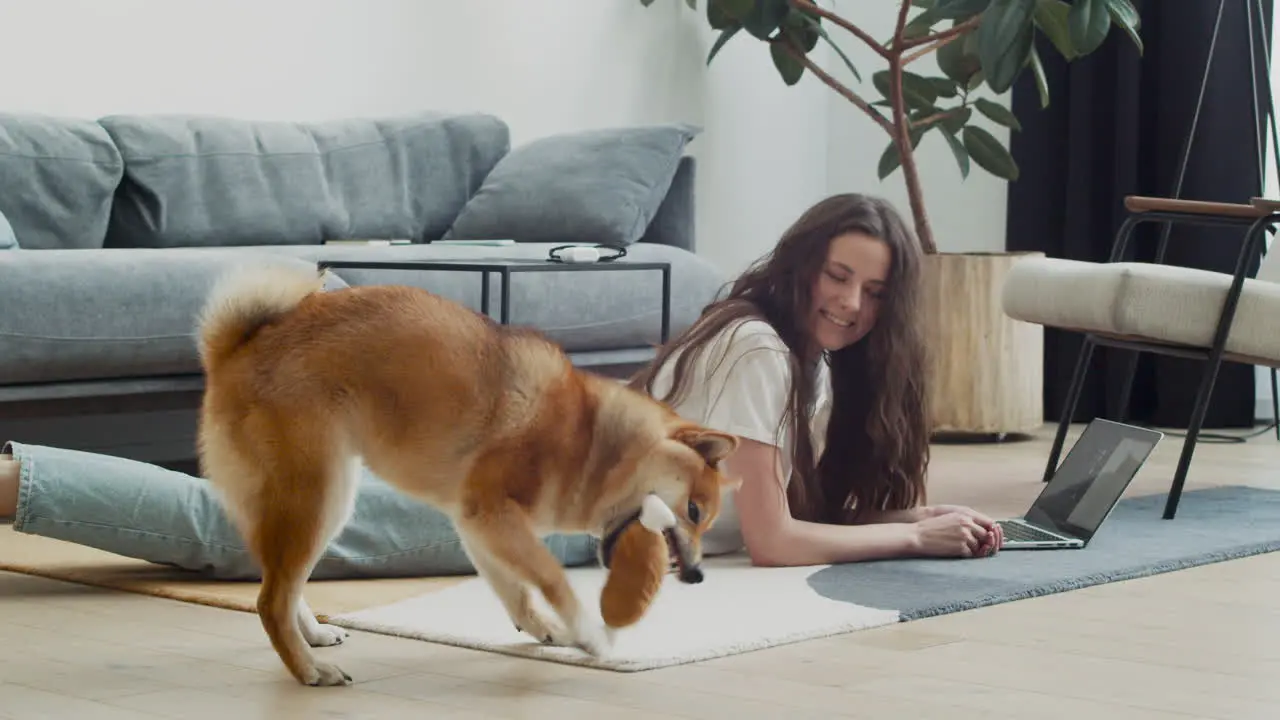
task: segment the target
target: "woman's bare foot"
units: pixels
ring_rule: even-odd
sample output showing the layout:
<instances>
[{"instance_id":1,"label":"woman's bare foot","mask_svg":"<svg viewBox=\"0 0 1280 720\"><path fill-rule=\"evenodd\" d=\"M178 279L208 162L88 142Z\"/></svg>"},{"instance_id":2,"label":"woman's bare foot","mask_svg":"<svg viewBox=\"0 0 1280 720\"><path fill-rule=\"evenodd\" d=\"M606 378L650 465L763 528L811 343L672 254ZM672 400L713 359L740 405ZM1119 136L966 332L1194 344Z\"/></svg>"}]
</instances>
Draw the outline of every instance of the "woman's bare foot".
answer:
<instances>
[{"instance_id":1,"label":"woman's bare foot","mask_svg":"<svg viewBox=\"0 0 1280 720\"><path fill-rule=\"evenodd\" d=\"M11 520L16 514L18 494L20 463L7 454L0 454L0 520Z\"/></svg>"}]
</instances>

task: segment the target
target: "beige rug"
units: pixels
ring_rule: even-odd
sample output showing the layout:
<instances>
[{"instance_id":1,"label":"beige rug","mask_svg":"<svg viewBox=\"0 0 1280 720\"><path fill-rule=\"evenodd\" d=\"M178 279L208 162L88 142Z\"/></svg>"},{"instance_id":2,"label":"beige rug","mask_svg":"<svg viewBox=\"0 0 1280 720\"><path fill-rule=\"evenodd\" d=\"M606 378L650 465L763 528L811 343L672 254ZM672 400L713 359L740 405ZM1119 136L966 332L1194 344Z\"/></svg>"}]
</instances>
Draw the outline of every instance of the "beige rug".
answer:
<instances>
[{"instance_id":1,"label":"beige rug","mask_svg":"<svg viewBox=\"0 0 1280 720\"><path fill-rule=\"evenodd\" d=\"M810 580L830 566L765 568L751 566L746 557L710 558L703 565L707 577L701 584L683 584L670 573L645 616L635 625L616 632L612 645L598 658L575 648L545 645L514 628L496 595L481 579L471 577L444 589L383 606L334 616L330 622L347 628L515 656L621 672L636 672L695 662L896 623L901 619L899 612L825 597L813 588ZM569 581L586 605L585 611L599 623L598 607L591 600L598 599L608 574L600 568L582 567L568 569ZM546 609L545 601L536 595L533 602Z\"/></svg>"},{"instance_id":2,"label":"beige rug","mask_svg":"<svg viewBox=\"0 0 1280 720\"><path fill-rule=\"evenodd\" d=\"M210 581L189 573L67 542L19 533L6 526L0 526L0 569L19 573L252 613L256 613L257 582ZM316 581L309 582L306 593L308 603L321 619L392 604L449 587L469 578L465 577Z\"/></svg>"}]
</instances>

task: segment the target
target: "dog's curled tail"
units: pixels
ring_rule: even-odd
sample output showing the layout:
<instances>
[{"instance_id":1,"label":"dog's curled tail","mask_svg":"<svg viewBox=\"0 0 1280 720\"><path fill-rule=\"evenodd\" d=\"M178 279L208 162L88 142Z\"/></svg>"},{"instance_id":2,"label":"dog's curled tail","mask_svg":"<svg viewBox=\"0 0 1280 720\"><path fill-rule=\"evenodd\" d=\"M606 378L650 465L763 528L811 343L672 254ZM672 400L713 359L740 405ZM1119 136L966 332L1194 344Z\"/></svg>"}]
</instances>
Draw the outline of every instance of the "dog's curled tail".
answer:
<instances>
[{"instance_id":1,"label":"dog's curled tail","mask_svg":"<svg viewBox=\"0 0 1280 720\"><path fill-rule=\"evenodd\" d=\"M198 322L198 349L203 367L207 373L228 358L262 326L292 310L308 296L324 289L324 277L312 266L268 262L263 264L238 268L221 276L212 286Z\"/></svg>"}]
</instances>

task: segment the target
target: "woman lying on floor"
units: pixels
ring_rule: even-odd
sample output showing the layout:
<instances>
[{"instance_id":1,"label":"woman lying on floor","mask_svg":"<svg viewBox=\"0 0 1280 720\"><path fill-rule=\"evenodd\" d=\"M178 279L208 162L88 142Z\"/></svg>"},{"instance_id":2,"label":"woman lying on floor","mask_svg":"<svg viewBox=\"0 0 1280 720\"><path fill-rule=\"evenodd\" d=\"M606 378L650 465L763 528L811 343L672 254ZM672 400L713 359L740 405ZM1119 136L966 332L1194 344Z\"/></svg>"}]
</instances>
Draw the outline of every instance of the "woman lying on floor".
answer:
<instances>
[{"instance_id":1,"label":"woman lying on floor","mask_svg":"<svg viewBox=\"0 0 1280 720\"><path fill-rule=\"evenodd\" d=\"M923 253L900 217L885 201L849 193L831 197L810 208L789 228L773 251L735 281L727 297L710 305L691 328L666 347L632 385L670 403L683 417L743 438L725 469L744 481L702 543L707 556L745 550L757 565L808 565L915 556L980 557L996 552L1003 542L998 525L968 507L923 505L929 452L923 342L916 313ZM258 571L209 484L201 478L111 456L12 442L0 449L0 518L12 519L14 530L75 542L121 555L198 571L225 579L257 579ZM312 576L317 579L472 574L474 570L445 514L405 496L365 470L352 519L331 544ZM568 566L594 563L597 542L589 536L557 535L545 539L549 548Z\"/></svg>"}]
</instances>

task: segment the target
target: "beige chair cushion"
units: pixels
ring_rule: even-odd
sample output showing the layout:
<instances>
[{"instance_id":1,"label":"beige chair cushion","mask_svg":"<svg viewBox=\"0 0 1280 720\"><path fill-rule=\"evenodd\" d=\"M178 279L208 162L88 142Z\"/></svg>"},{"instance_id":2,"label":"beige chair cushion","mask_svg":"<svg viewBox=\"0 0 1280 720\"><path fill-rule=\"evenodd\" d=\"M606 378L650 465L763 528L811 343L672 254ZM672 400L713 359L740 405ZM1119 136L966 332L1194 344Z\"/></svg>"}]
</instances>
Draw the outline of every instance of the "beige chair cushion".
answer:
<instances>
[{"instance_id":1,"label":"beige chair cushion","mask_svg":"<svg viewBox=\"0 0 1280 720\"><path fill-rule=\"evenodd\" d=\"M1225 273L1146 263L1096 263L1055 258L1030 257L1017 262L1010 271L1002 292L1003 311L1014 319L1054 327L1205 348L1210 345L1232 277ZM1229 355L1280 364L1280 284L1246 278L1226 348Z\"/></svg>"}]
</instances>

